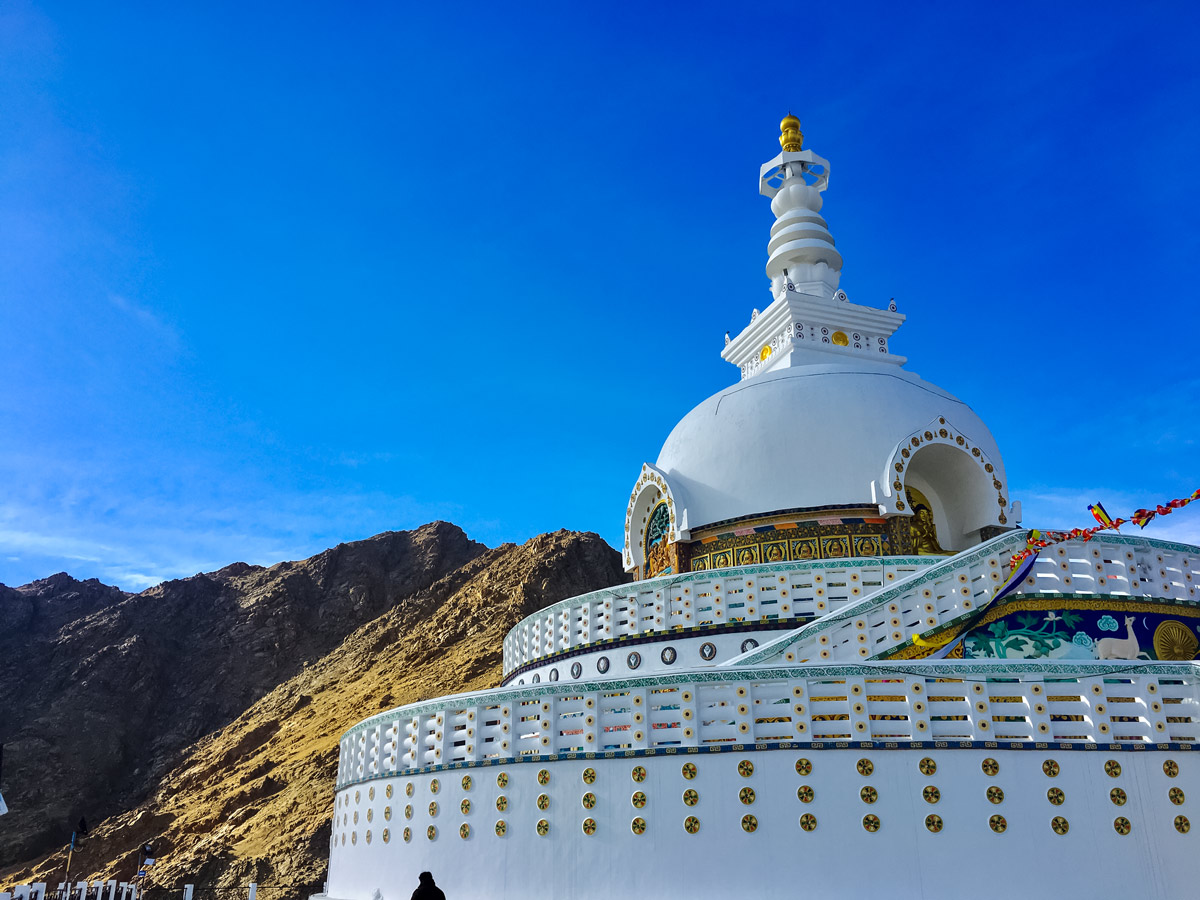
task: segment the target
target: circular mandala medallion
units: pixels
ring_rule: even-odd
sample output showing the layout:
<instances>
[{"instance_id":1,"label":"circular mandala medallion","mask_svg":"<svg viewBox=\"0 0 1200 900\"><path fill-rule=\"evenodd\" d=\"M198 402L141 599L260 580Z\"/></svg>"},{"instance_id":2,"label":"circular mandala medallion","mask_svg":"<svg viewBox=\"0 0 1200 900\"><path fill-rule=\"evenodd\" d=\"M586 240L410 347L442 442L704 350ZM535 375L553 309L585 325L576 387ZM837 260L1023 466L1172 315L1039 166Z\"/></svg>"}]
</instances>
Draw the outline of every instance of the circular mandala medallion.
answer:
<instances>
[{"instance_id":1,"label":"circular mandala medallion","mask_svg":"<svg viewBox=\"0 0 1200 900\"><path fill-rule=\"evenodd\" d=\"M802 785L797 790L797 798L803 803L811 803L816 795L812 787L808 785Z\"/></svg>"},{"instance_id":2,"label":"circular mandala medallion","mask_svg":"<svg viewBox=\"0 0 1200 900\"><path fill-rule=\"evenodd\" d=\"M508 786L509 780L507 773L501 772L497 775L496 782L497 786L501 788L505 788Z\"/></svg>"},{"instance_id":3,"label":"circular mandala medallion","mask_svg":"<svg viewBox=\"0 0 1200 900\"><path fill-rule=\"evenodd\" d=\"M1118 834L1123 835L1129 834L1131 830L1131 822L1125 817L1121 816L1116 818L1114 821L1114 828Z\"/></svg>"},{"instance_id":4,"label":"circular mandala medallion","mask_svg":"<svg viewBox=\"0 0 1200 900\"><path fill-rule=\"evenodd\" d=\"M431 801L428 807L428 813L430 817L436 817L439 809L437 801Z\"/></svg>"},{"instance_id":5,"label":"circular mandala medallion","mask_svg":"<svg viewBox=\"0 0 1200 900\"><path fill-rule=\"evenodd\" d=\"M878 793L876 789L869 785L863 787L860 791L860 797L864 803L871 804L875 803L878 798Z\"/></svg>"},{"instance_id":6,"label":"circular mandala medallion","mask_svg":"<svg viewBox=\"0 0 1200 900\"><path fill-rule=\"evenodd\" d=\"M874 815L868 815L863 818L862 823L865 830L869 832L873 833L879 830L881 823L879 817Z\"/></svg>"},{"instance_id":7,"label":"circular mandala medallion","mask_svg":"<svg viewBox=\"0 0 1200 900\"><path fill-rule=\"evenodd\" d=\"M1179 770L1178 764L1173 760L1166 760L1163 764L1163 770L1166 775L1171 778L1177 777Z\"/></svg>"},{"instance_id":8,"label":"circular mandala medallion","mask_svg":"<svg viewBox=\"0 0 1200 900\"><path fill-rule=\"evenodd\" d=\"M545 836L548 834L550 826L546 819L539 819L536 825L536 831L539 836Z\"/></svg>"},{"instance_id":9,"label":"circular mandala medallion","mask_svg":"<svg viewBox=\"0 0 1200 900\"><path fill-rule=\"evenodd\" d=\"M507 828L506 822L503 820L498 820L495 824L495 834L502 837L506 834Z\"/></svg>"},{"instance_id":10,"label":"circular mandala medallion","mask_svg":"<svg viewBox=\"0 0 1200 900\"><path fill-rule=\"evenodd\" d=\"M584 770L582 774L582 779L584 783L590 785L595 783L596 779L596 771L590 767Z\"/></svg>"},{"instance_id":11,"label":"circular mandala medallion","mask_svg":"<svg viewBox=\"0 0 1200 900\"><path fill-rule=\"evenodd\" d=\"M538 795L535 802L538 809L542 811L547 810L550 804L550 799L548 795L544 793Z\"/></svg>"},{"instance_id":12,"label":"circular mandala medallion","mask_svg":"<svg viewBox=\"0 0 1200 900\"><path fill-rule=\"evenodd\" d=\"M999 772L999 764L994 758L988 757L983 760L981 764L981 769L986 775L994 777Z\"/></svg>"},{"instance_id":13,"label":"circular mandala medallion","mask_svg":"<svg viewBox=\"0 0 1200 900\"><path fill-rule=\"evenodd\" d=\"M427 828L427 838L431 841L436 839L437 833L437 828L433 825L429 825Z\"/></svg>"},{"instance_id":14,"label":"circular mandala medallion","mask_svg":"<svg viewBox=\"0 0 1200 900\"><path fill-rule=\"evenodd\" d=\"M641 783L645 781L647 776L647 771L643 766L639 765L633 768L631 774L632 780L637 783Z\"/></svg>"},{"instance_id":15,"label":"circular mandala medallion","mask_svg":"<svg viewBox=\"0 0 1200 900\"><path fill-rule=\"evenodd\" d=\"M1187 833L1190 829L1190 821L1185 815L1178 815L1174 821L1174 827L1181 833Z\"/></svg>"},{"instance_id":16,"label":"circular mandala medallion","mask_svg":"<svg viewBox=\"0 0 1200 900\"><path fill-rule=\"evenodd\" d=\"M755 793L753 789L748 787L744 787L739 792L739 800L745 805L749 805L755 803Z\"/></svg>"},{"instance_id":17,"label":"circular mandala medallion","mask_svg":"<svg viewBox=\"0 0 1200 900\"><path fill-rule=\"evenodd\" d=\"M682 798L685 805L691 807L697 805L699 799L699 795L697 791L693 789L688 789L683 792Z\"/></svg>"},{"instance_id":18,"label":"circular mandala medallion","mask_svg":"<svg viewBox=\"0 0 1200 900\"><path fill-rule=\"evenodd\" d=\"M501 795L496 798L495 804L497 811L503 812L507 810L508 804L507 796Z\"/></svg>"},{"instance_id":19,"label":"circular mandala medallion","mask_svg":"<svg viewBox=\"0 0 1200 900\"><path fill-rule=\"evenodd\" d=\"M472 777L469 775L464 775L461 782L462 787L465 791L469 791L472 789L473 783Z\"/></svg>"},{"instance_id":20,"label":"circular mandala medallion","mask_svg":"<svg viewBox=\"0 0 1200 900\"><path fill-rule=\"evenodd\" d=\"M390 782L385 789L385 795L388 799L392 798L393 794L393 786Z\"/></svg>"},{"instance_id":21,"label":"circular mandala medallion","mask_svg":"<svg viewBox=\"0 0 1200 900\"><path fill-rule=\"evenodd\" d=\"M388 843L390 840L390 832L388 828L384 828L382 831L381 837L384 843Z\"/></svg>"},{"instance_id":22,"label":"circular mandala medallion","mask_svg":"<svg viewBox=\"0 0 1200 900\"><path fill-rule=\"evenodd\" d=\"M756 817L748 814L742 817L741 823L742 829L751 834L757 830L758 824Z\"/></svg>"},{"instance_id":23,"label":"circular mandala medallion","mask_svg":"<svg viewBox=\"0 0 1200 900\"><path fill-rule=\"evenodd\" d=\"M754 772L754 766L752 762L748 760L740 760L737 766L738 775L748 778L752 776Z\"/></svg>"},{"instance_id":24,"label":"circular mandala medallion","mask_svg":"<svg viewBox=\"0 0 1200 900\"><path fill-rule=\"evenodd\" d=\"M812 763L806 758L797 759L795 766L795 770L798 775L805 777L811 775L812 769Z\"/></svg>"},{"instance_id":25,"label":"circular mandala medallion","mask_svg":"<svg viewBox=\"0 0 1200 900\"><path fill-rule=\"evenodd\" d=\"M1060 772L1060 766L1054 759L1048 759L1042 763L1042 769L1045 775L1049 777L1056 777Z\"/></svg>"},{"instance_id":26,"label":"circular mandala medallion","mask_svg":"<svg viewBox=\"0 0 1200 900\"><path fill-rule=\"evenodd\" d=\"M801 829L807 832L814 831L818 823L816 818L813 814L806 813L801 816L799 822Z\"/></svg>"},{"instance_id":27,"label":"circular mandala medallion","mask_svg":"<svg viewBox=\"0 0 1200 900\"><path fill-rule=\"evenodd\" d=\"M403 839L406 843L411 841L412 833L410 827L404 827L402 835Z\"/></svg>"},{"instance_id":28,"label":"circular mandala medallion","mask_svg":"<svg viewBox=\"0 0 1200 900\"><path fill-rule=\"evenodd\" d=\"M1007 826L1005 818L1001 815L992 815L989 820L989 826L995 833L1002 833L1006 830Z\"/></svg>"},{"instance_id":29,"label":"circular mandala medallion","mask_svg":"<svg viewBox=\"0 0 1200 900\"><path fill-rule=\"evenodd\" d=\"M585 809L592 810L596 805L597 799L594 793L588 792L582 795L581 800L582 805Z\"/></svg>"},{"instance_id":30,"label":"circular mandala medallion","mask_svg":"<svg viewBox=\"0 0 1200 900\"><path fill-rule=\"evenodd\" d=\"M1127 794L1122 788L1113 788L1110 792L1110 799L1115 805L1122 806L1127 802Z\"/></svg>"},{"instance_id":31,"label":"circular mandala medallion","mask_svg":"<svg viewBox=\"0 0 1200 900\"><path fill-rule=\"evenodd\" d=\"M391 807L387 805L384 809L383 815L386 822L391 820L392 814Z\"/></svg>"},{"instance_id":32,"label":"circular mandala medallion","mask_svg":"<svg viewBox=\"0 0 1200 900\"><path fill-rule=\"evenodd\" d=\"M698 818L694 816L688 816L684 821L684 828L687 833L694 834L698 832L700 827L700 823Z\"/></svg>"},{"instance_id":33,"label":"circular mandala medallion","mask_svg":"<svg viewBox=\"0 0 1200 900\"><path fill-rule=\"evenodd\" d=\"M550 782L550 772L546 769L540 769L537 775L538 784L544 786Z\"/></svg>"},{"instance_id":34,"label":"circular mandala medallion","mask_svg":"<svg viewBox=\"0 0 1200 900\"><path fill-rule=\"evenodd\" d=\"M856 768L859 774L865 777L871 775L874 770L874 766L871 760L863 758L857 761Z\"/></svg>"},{"instance_id":35,"label":"circular mandala medallion","mask_svg":"<svg viewBox=\"0 0 1200 900\"><path fill-rule=\"evenodd\" d=\"M470 824L464 823L460 826L459 833L461 838L465 840L470 837Z\"/></svg>"},{"instance_id":36,"label":"circular mandala medallion","mask_svg":"<svg viewBox=\"0 0 1200 900\"><path fill-rule=\"evenodd\" d=\"M1052 830L1057 834L1064 835L1069 831L1069 823L1066 818L1059 816L1055 816L1051 821Z\"/></svg>"},{"instance_id":37,"label":"circular mandala medallion","mask_svg":"<svg viewBox=\"0 0 1200 900\"><path fill-rule=\"evenodd\" d=\"M937 772L937 764L932 758L926 757L921 759L918 765L920 772L926 776L931 776Z\"/></svg>"},{"instance_id":38,"label":"circular mandala medallion","mask_svg":"<svg viewBox=\"0 0 1200 900\"><path fill-rule=\"evenodd\" d=\"M641 809L645 807L647 802L647 798L645 793L641 791L635 791L631 797L631 803L634 808Z\"/></svg>"},{"instance_id":39,"label":"circular mandala medallion","mask_svg":"<svg viewBox=\"0 0 1200 900\"><path fill-rule=\"evenodd\" d=\"M930 832L937 833L941 831L943 827L943 822L940 816L933 814L926 816L925 825Z\"/></svg>"},{"instance_id":40,"label":"circular mandala medallion","mask_svg":"<svg viewBox=\"0 0 1200 900\"><path fill-rule=\"evenodd\" d=\"M1185 801L1185 795L1183 790L1177 787L1172 787L1169 792L1169 800L1175 805L1182 805Z\"/></svg>"},{"instance_id":41,"label":"circular mandala medallion","mask_svg":"<svg viewBox=\"0 0 1200 900\"><path fill-rule=\"evenodd\" d=\"M1062 805L1065 800L1065 794L1063 790L1056 787L1052 787L1047 792L1047 798L1050 803L1054 805Z\"/></svg>"},{"instance_id":42,"label":"circular mandala medallion","mask_svg":"<svg viewBox=\"0 0 1200 900\"><path fill-rule=\"evenodd\" d=\"M694 763L688 762L683 765L681 771L682 774L685 779L690 780L695 779L697 772L697 768Z\"/></svg>"},{"instance_id":43,"label":"circular mandala medallion","mask_svg":"<svg viewBox=\"0 0 1200 900\"><path fill-rule=\"evenodd\" d=\"M462 814L466 815L470 813L471 809L471 801L468 799L464 799L460 804L460 810Z\"/></svg>"},{"instance_id":44,"label":"circular mandala medallion","mask_svg":"<svg viewBox=\"0 0 1200 900\"><path fill-rule=\"evenodd\" d=\"M590 836L594 834L596 830L596 822L593 818L589 817L584 819L582 826L583 834Z\"/></svg>"},{"instance_id":45,"label":"circular mandala medallion","mask_svg":"<svg viewBox=\"0 0 1200 900\"><path fill-rule=\"evenodd\" d=\"M412 797L414 793L414 784L411 782L406 783L405 792L407 797Z\"/></svg>"},{"instance_id":46,"label":"circular mandala medallion","mask_svg":"<svg viewBox=\"0 0 1200 900\"><path fill-rule=\"evenodd\" d=\"M412 819L413 815L413 808L411 804L405 806L404 814L406 819Z\"/></svg>"},{"instance_id":47,"label":"circular mandala medallion","mask_svg":"<svg viewBox=\"0 0 1200 900\"><path fill-rule=\"evenodd\" d=\"M999 786L990 786L986 792L986 796L989 802L996 804L1002 803L1004 799L1004 792Z\"/></svg>"},{"instance_id":48,"label":"circular mandala medallion","mask_svg":"<svg viewBox=\"0 0 1200 900\"><path fill-rule=\"evenodd\" d=\"M631 831L636 835L643 835L646 829L646 821L640 817L635 817L631 823Z\"/></svg>"},{"instance_id":49,"label":"circular mandala medallion","mask_svg":"<svg viewBox=\"0 0 1200 900\"><path fill-rule=\"evenodd\" d=\"M1104 772L1111 777L1120 777L1122 770L1120 764L1114 760L1107 760L1104 765Z\"/></svg>"},{"instance_id":50,"label":"circular mandala medallion","mask_svg":"<svg viewBox=\"0 0 1200 900\"><path fill-rule=\"evenodd\" d=\"M938 803L940 800L940 791L936 786L930 785L924 788L922 792L922 797L927 803L934 804Z\"/></svg>"}]
</instances>

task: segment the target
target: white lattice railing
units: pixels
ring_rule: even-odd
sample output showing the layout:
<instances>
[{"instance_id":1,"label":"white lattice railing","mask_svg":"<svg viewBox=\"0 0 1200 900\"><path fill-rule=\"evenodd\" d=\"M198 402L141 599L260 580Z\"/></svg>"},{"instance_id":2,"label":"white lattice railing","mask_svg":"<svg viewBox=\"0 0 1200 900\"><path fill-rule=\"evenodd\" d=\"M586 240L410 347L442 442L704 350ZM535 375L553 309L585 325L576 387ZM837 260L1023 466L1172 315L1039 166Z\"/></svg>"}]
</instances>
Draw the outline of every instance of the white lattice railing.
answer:
<instances>
[{"instance_id":1,"label":"white lattice railing","mask_svg":"<svg viewBox=\"0 0 1200 900\"><path fill-rule=\"evenodd\" d=\"M730 666L754 665L766 662L849 662L875 658L910 640L913 634L925 635L970 616L987 604L1006 578L1008 558L1026 544L1024 531L1002 536L951 557L797 629L725 663ZM1111 535L1085 542L1071 541L1044 549L1015 596L1067 594L1194 601L1200 576L1200 549L1139 537Z\"/></svg>"},{"instance_id":2,"label":"white lattice railing","mask_svg":"<svg viewBox=\"0 0 1200 900\"><path fill-rule=\"evenodd\" d=\"M635 680L583 683L553 690L499 689L399 708L364 721L342 737L337 785L429 766L575 752L703 747L752 742L870 740L946 740L1184 742L1200 741L1200 665L1185 663L1049 663L1044 661L995 663L937 661L927 662L766 669L752 677L727 669Z\"/></svg>"},{"instance_id":3,"label":"white lattice railing","mask_svg":"<svg viewBox=\"0 0 1200 900\"><path fill-rule=\"evenodd\" d=\"M506 676L517 668L567 651L628 636L670 632L691 627L761 621L809 620L840 608L939 561L932 557L882 557L827 561L781 563L659 577L586 594L558 603L525 618L510 630L503 643L503 668Z\"/></svg>"}]
</instances>

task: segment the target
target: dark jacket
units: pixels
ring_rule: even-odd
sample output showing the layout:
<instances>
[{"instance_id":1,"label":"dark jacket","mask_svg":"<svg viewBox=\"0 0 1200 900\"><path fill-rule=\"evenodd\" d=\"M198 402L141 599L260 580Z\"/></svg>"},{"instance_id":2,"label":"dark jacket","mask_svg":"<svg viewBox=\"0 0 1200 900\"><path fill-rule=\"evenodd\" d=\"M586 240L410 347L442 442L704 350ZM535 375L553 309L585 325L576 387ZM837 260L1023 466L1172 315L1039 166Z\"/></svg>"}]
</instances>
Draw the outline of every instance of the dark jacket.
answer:
<instances>
[{"instance_id":1,"label":"dark jacket","mask_svg":"<svg viewBox=\"0 0 1200 900\"><path fill-rule=\"evenodd\" d=\"M446 900L444 893L435 884L432 876L428 873L421 873L420 878L420 883L411 896L411 900Z\"/></svg>"}]
</instances>

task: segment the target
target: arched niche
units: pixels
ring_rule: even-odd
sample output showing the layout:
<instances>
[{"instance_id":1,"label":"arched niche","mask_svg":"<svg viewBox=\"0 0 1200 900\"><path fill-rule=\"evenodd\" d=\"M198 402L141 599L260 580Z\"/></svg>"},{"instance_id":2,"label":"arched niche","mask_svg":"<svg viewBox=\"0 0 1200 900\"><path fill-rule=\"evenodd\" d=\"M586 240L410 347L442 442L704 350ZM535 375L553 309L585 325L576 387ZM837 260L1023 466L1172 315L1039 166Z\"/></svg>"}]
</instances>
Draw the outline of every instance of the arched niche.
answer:
<instances>
[{"instance_id":1,"label":"arched niche","mask_svg":"<svg viewBox=\"0 0 1200 900\"><path fill-rule=\"evenodd\" d=\"M948 443L927 443L912 454L903 479L904 489L900 497L907 499L906 489L915 488L930 507L938 542L945 552L959 551L980 542L980 529L990 525L1004 524L998 520L1004 515L1004 508L1000 503L1001 495L994 485L995 480L970 453ZM908 514L915 516L920 512L906 503Z\"/></svg>"},{"instance_id":2,"label":"arched niche","mask_svg":"<svg viewBox=\"0 0 1200 900\"><path fill-rule=\"evenodd\" d=\"M667 527L664 534L656 534L655 539L672 545L681 539L680 520L675 497L670 485L661 471L649 464L644 464L640 476L631 493L626 513L624 546L622 556L625 570L642 578L647 560L647 531L656 514L659 522L665 517Z\"/></svg>"}]
</instances>

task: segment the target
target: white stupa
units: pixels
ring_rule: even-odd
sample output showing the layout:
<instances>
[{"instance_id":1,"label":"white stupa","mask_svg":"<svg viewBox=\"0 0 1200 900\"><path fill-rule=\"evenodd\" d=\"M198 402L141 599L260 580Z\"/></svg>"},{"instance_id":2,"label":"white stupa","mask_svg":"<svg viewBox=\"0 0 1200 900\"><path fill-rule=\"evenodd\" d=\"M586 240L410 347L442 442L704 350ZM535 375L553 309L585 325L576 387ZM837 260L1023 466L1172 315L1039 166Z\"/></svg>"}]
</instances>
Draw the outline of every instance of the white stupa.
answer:
<instances>
[{"instance_id":1,"label":"white stupa","mask_svg":"<svg viewBox=\"0 0 1200 900\"><path fill-rule=\"evenodd\" d=\"M656 463L643 465L627 503L624 562L636 581L553 604L517 624L504 640L504 686L396 708L363 720L341 738L326 898L404 900L428 869L452 898L837 897L1186 897L1200 884L1199 835L1190 835L1200 796L1199 548L1114 533L1056 543L1016 564L1027 543L995 440L968 404L910 372L891 346L903 315L851 302L839 288L842 259L820 211L830 164L803 147L797 119L782 121L781 154L762 167L760 183L776 217L767 249L772 301L721 352L742 377L689 412L668 436Z\"/></svg>"}]
</instances>

